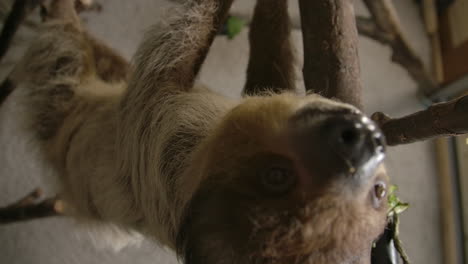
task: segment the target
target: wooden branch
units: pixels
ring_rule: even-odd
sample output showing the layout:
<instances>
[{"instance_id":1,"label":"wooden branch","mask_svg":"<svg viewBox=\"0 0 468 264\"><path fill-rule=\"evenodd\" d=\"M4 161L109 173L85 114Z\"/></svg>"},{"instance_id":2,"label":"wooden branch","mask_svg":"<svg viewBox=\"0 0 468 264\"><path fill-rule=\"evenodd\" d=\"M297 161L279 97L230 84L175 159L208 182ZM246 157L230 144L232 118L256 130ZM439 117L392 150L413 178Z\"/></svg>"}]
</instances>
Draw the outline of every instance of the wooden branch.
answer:
<instances>
[{"instance_id":1,"label":"wooden branch","mask_svg":"<svg viewBox=\"0 0 468 264\"><path fill-rule=\"evenodd\" d=\"M15 0L13 4L12 8L3 25L2 30L0 34L0 60L2 59L8 50L12 42L14 36L16 32L29 13L30 13L40 4L41 0Z\"/></svg>"},{"instance_id":2,"label":"wooden branch","mask_svg":"<svg viewBox=\"0 0 468 264\"><path fill-rule=\"evenodd\" d=\"M7 17L4 22L2 30L0 33L0 62L9 49L13 41L13 39L17 31L26 18L35 8L41 4L42 0L15 0L11 9ZM7 77L0 86L0 107L9 95L15 88L15 84Z\"/></svg>"},{"instance_id":3,"label":"wooden branch","mask_svg":"<svg viewBox=\"0 0 468 264\"><path fill-rule=\"evenodd\" d=\"M383 131L386 137L388 145L393 145L406 144L435 137L444 136L453 136L468 133L468 94L457 99L444 103L434 104L427 109L401 118L391 118L381 112L377 112L372 115L372 119L378 123Z\"/></svg>"},{"instance_id":4,"label":"wooden branch","mask_svg":"<svg viewBox=\"0 0 468 264\"><path fill-rule=\"evenodd\" d=\"M392 61L405 67L412 79L418 83L420 91L425 95L429 95L433 93L438 89L438 85L434 79L426 70L421 60L402 33L401 28L397 14L390 0L363 0L372 16L370 19L362 18L358 18L358 27L360 33L376 40L383 44L388 45L392 48Z\"/></svg>"},{"instance_id":5,"label":"wooden branch","mask_svg":"<svg viewBox=\"0 0 468 264\"><path fill-rule=\"evenodd\" d=\"M377 41L381 43L381 44L388 45L392 42L394 36L392 34L382 31L375 22L372 18L366 18L361 16L357 16L356 19L356 23L359 34L368 37Z\"/></svg>"},{"instance_id":6,"label":"wooden branch","mask_svg":"<svg viewBox=\"0 0 468 264\"><path fill-rule=\"evenodd\" d=\"M52 198L48 198L38 202L38 201L42 195L42 191L40 189L36 189L30 193L26 196L14 203L6 207L0 208L0 225L12 223L22 221L32 220L45 217L58 216L62 215L63 211L63 202L56 197Z\"/></svg>"},{"instance_id":7,"label":"wooden branch","mask_svg":"<svg viewBox=\"0 0 468 264\"><path fill-rule=\"evenodd\" d=\"M335 98L362 108L361 95L360 68L358 54L358 37L355 20L353 4L351 0L325 0L319 1L299 0L304 48L304 64L303 73L306 90L315 92L329 98Z\"/></svg>"},{"instance_id":8,"label":"wooden branch","mask_svg":"<svg viewBox=\"0 0 468 264\"><path fill-rule=\"evenodd\" d=\"M43 0L15 0L12 7L10 12L5 20L2 30L0 34L0 61L8 50L17 31L28 15L45 1ZM76 0L76 9L78 13L86 11L95 11L100 12L102 9L102 5L93 0Z\"/></svg>"}]
</instances>

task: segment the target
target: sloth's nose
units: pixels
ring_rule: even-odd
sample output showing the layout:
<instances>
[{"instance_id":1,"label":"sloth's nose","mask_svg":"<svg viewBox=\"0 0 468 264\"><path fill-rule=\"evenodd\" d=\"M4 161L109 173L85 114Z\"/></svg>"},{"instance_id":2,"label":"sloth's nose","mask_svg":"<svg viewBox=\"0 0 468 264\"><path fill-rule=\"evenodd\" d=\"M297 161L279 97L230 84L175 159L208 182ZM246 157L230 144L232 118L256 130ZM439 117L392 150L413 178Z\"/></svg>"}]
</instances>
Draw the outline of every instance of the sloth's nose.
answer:
<instances>
[{"instance_id":1,"label":"sloth's nose","mask_svg":"<svg viewBox=\"0 0 468 264\"><path fill-rule=\"evenodd\" d=\"M377 127L375 123L365 116L358 114L340 114L335 115L331 114L322 124L320 130L323 137L333 151L341 158L345 160L354 167L360 167L376 155L381 155L385 150L385 145L383 136L381 132Z\"/></svg>"},{"instance_id":2,"label":"sloth's nose","mask_svg":"<svg viewBox=\"0 0 468 264\"><path fill-rule=\"evenodd\" d=\"M361 175L358 177L352 177L360 182L367 178L366 175L372 175L373 171L376 167L384 159L385 146L385 142L383 134L374 122L360 113L349 109L323 110L311 107L305 107L296 113L292 118L290 123L291 127L290 141L293 149L297 156L298 162L308 171L310 175L314 175L315 179L330 180L337 178L333 176L346 175Z\"/></svg>"}]
</instances>

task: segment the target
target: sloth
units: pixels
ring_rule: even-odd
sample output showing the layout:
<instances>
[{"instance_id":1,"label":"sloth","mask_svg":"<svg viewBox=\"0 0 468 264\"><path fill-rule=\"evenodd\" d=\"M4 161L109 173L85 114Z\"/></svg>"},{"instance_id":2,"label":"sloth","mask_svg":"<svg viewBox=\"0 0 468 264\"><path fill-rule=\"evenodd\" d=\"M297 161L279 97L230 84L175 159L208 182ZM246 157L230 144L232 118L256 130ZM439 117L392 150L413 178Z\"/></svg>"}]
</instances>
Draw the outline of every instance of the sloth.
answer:
<instances>
[{"instance_id":1,"label":"sloth","mask_svg":"<svg viewBox=\"0 0 468 264\"><path fill-rule=\"evenodd\" d=\"M384 138L377 126L356 107L314 94L299 95L294 86L294 58L290 40L290 27L286 0L258 0L250 29L250 53L246 82L242 99L229 99L197 83L196 78L213 41L227 15L233 0L188 0L183 2L168 20L150 28L138 49L131 65L113 50L87 33L80 22L72 0L52 0L45 8L42 30L10 77L10 81L23 91L28 115L28 128L36 135L46 162L54 169L61 184L60 198L66 203L66 213L80 220L113 225L125 230L138 232L175 251L183 262L192 264L237 263L265 264L284 263L369 263L372 244L385 229L387 209L386 194L388 179L383 163L385 152Z\"/></svg>"}]
</instances>

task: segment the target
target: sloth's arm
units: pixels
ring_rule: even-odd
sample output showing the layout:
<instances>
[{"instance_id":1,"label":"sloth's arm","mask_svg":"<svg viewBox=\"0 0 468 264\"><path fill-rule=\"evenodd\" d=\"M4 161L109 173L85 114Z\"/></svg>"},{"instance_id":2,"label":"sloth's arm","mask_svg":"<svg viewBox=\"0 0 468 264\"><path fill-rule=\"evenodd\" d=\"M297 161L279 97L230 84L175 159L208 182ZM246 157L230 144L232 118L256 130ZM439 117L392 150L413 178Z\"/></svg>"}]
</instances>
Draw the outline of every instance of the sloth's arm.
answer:
<instances>
[{"instance_id":1,"label":"sloth's arm","mask_svg":"<svg viewBox=\"0 0 468 264\"><path fill-rule=\"evenodd\" d=\"M233 0L191 0L185 2L181 8L166 22L152 28L146 35L143 41L140 45L135 58L135 69L131 78L129 90L127 96L132 96L136 94L144 93L149 96L155 92L154 88L160 89L169 86L173 89L188 90L192 88L194 80L203 62L221 24L225 19Z\"/></svg>"},{"instance_id":2,"label":"sloth's arm","mask_svg":"<svg viewBox=\"0 0 468 264\"><path fill-rule=\"evenodd\" d=\"M249 95L258 94L267 91L281 92L282 91L295 89L294 56L290 38L291 27L288 12L288 1L284 0L275 1L267 0L258 0L255 10L249 33L250 53L247 75L247 80L244 89L244 93Z\"/></svg>"},{"instance_id":3,"label":"sloth's arm","mask_svg":"<svg viewBox=\"0 0 468 264\"><path fill-rule=\"evenodd\" d=\"M226 16L233 0L187 0L179 10L172 11L171 18L165 20L162 24L152 27L140 45L136 55L127 90L120 102L117 119L116 162L116 177L123 179L130 188L136 202L144 213L144 218L150 221L141 225L160 230L158 237L162 240L172 241L169 235L176 227L177 216L173 216L175 208L167 205L178 202L177 197L166 198L175 176L179 171L172 173L165 164L164 155L171 148L185 152L190 151L178 148L177 143L184 136L195 134L205 129L213 109L202 110L217 102L207 100L198 101L197 96L186 96L182 99L180 94L191 91L197 74L220 25ZM171 160L183 160L185 153L178 155L170 154ZM174 166L178 170L183 170L182 166ZM191 144L195 144L193 139L189 139Z\"/></svg>"}]
</instances>

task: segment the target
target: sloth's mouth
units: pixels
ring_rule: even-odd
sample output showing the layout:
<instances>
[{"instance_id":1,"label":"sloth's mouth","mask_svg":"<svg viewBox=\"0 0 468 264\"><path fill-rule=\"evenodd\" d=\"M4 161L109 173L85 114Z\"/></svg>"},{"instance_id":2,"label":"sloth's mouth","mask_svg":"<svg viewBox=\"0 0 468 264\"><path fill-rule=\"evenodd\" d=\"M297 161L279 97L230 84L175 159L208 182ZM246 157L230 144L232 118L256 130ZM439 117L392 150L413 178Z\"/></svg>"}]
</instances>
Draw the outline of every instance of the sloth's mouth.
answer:
<instances>
[{"instance_id":1,"label":"sloth's mouth","mask_svg":"<svg viewBox=\"0 0 468 264\"><path fill-rule=\"evenodd\" d=\"M261 257L281 259L283 261L273 263L318 263L306 260L322 259L319 255L323 257L330 256L330 260L337 260L333 257L351 255L368 247L370 242L375 239L384 227L385 219L384 214L363 217L363 213L367 212L364 207L343 203L342 198L330 193L311 203L287 213L281 212L276 214L267 213L257 219L257 223L261 223L253 233L261 237L261 248L257 254ZM342 263L332 261L324 263ZM341 233L337 230L347 230ZM302 259L304 261L296 261Z\"/></svg>"}]
</instances>

